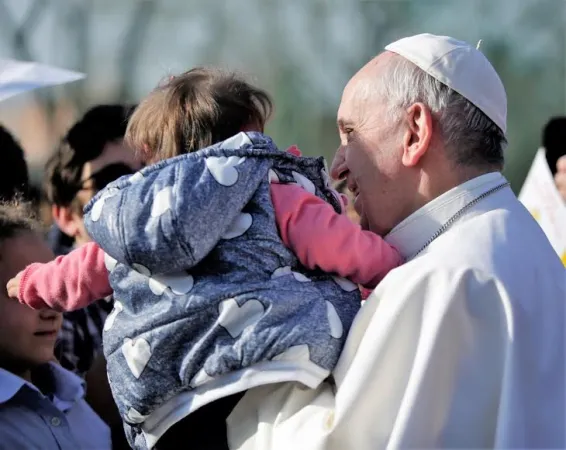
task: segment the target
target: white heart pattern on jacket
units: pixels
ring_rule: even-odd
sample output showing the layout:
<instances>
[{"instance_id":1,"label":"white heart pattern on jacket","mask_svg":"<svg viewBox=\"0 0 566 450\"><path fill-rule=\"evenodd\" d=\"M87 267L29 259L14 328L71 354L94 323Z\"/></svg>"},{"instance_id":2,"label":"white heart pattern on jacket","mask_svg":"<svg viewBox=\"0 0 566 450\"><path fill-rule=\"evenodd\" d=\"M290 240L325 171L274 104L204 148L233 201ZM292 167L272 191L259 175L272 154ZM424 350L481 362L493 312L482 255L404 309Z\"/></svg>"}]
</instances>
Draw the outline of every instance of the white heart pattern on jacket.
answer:
<instances>
[{"instance_id":1,"label":"white heart pattern on jacket","mask_svg":"<svg viewBox=\"0 0 566 450\"><path fill-rule=\"evenodd\" d=\"M152 355L149 343L144 338L129 339L131 338L125 338L121 349L130 370L135 378L139 378L147 365Z\"/></svg>"},{"instance_id":2,"label":"white heart pattern on jacket","mask_svg":"<svg viewBox=\"0 0 566 450\"><path fill-rule=\"evenodd\" d=\"M241 149L244 145L248 144L253 145L246 133L241 132L227 139L220 144L220 149L229 150Z\"/></svg>"},{"instance_id":3,"label":"white heart pattern on jacket","mask_svg":"<svg viewBox=\"0 0 566 450\"><path fill-rule=\"evenodd\" d=\"M137 424L142 423L147 419L148 415L143 415L140 413L135 409L131 407L130 407L126 415L126 419L131 423L133 423Z\"/></svg>"},{"instance_id":4,"label":"white heart pattern on jacket","mask_svg":"<svg viewBox=\"0 0 566 450\"><path fill-rule=\"evenodd\" d=\"M130 176L128 180L130 184L133 184L143 180L144 179L144 175L139 171Z\"/></svg>"},{"instance_id":5,"label":"white heart pattern on jacket","mask_svg":"<svg viewBox=\"0 0 566 450\"><path fill-rule=\"evenodd\" d=\"M298 172L292 171L292 175L296 182L298 184L302 187L308 192L314 195L315 195L316 191L316 189L314 183L306 177Z\"/></svg>"},{"instance_id":6,"label":"white heart pattern on jacket","mask_svg":"<svg viewBox=\"0 0 566 450\"><path fill-rule=\"evenodd\" d=\"M107 331L111 329L113 325L117 315L122 311L123 311L123 306L121 302L115 300L113 309L111 312L107 317L104 324L103 331Z\"/></svg>"},{"instance_id":7,"label":"white heart pattern on jacket","mask_svg":"<svg viewBox=\"0 0 566 450\"><path fill-rule=\"evenodd\" d=\"M148 268L140 264L135 263L133 264L132 265L133 269L139 273L145 276L151 276L151 273Z\"/></svg>"},{"instance_id":8,"label":"white heart pattern on jacket","mask_svg":"<svg viewBox=\"0 0 566 450\"><path fill-rule=\"evenodd\" d=\"M219 316L218 321L219 325L226 329L233 339L241 335L246 328L253 325L258 322L265 313L265 309L261 302L255 299L245 301L241 307L234 298L230 298L219 303Z\"/></svg>"},{"instance_id":9,"label":"white heart pattern on jacket","mask_svg":"<svg viewBox=\"0 0 566 450\"><path fill-rule=\"evenodd\" d=\"M253 223L253 219L251 214L247 213L240 213L236 218L232 224L230 228L222 237L222 239L227 240L235 238L241 236L246 233Z\"/></svg>"},{"instance_id":10,"label":"white heart pattern on jacket","mask_svg":"<svg viewBox=\"0 0 566 450\"><path fill-rule=\"evenodd\" d=\"M292 346L287 349L283 352L279 354L272 358L272 360L279 361L310 361L310 351L308 345L304 344Z\"/></svg>"},{"instance_id":11,"label":"white heart pattern on jacket","mask_svg":"<svg viewBox=\"0 0 566 450\"><path fill-rule=\"evenodd\" d=\"M292 275L295 279L296 281L303 282L311 282L311 280L303 274L293 271L292 270L290 266L286 266L278 268L274 271L271 277L271 279L275 279L286 275Z\"/></svg>"},{"instance_id":12,"label":"white heart pattern on jacket","mask_svg":"<svg viewBox=\"0 0 566 450\"><path fill-rule=\"evenodd\" d=\"M100 219L104 205L106 200L117 195L117 189L111 188L97 200L92 207L90 214L90 219L94 222L96 222Z\"/></svg>"},{"instance_id":13,"label":"white heart pattern on jacket","mask_svg":"<svg viewBox=\"0 0 566 450\"><path fill-rule=\"evenodd\" d=\"M150 290L156 295L161 296L169 287L174 295L183 295L188 293L194 287L194 280L193 276L184 271L177 272L168 274L152 275L150 270L141 264L134 263L132 266L135 271L149 278L148 283Z\"/></svg>"},{"instance_id":14,"label":"white heart pattern on jacket","mask_svg":"<svg viewBox=\"0 0 566 450\"><path fill-rule=\"evenodd\" d=\"M269 168L268 175L268 179L270 184L276 184L280 183L280 180L277 174L274 170L270 169Z\"/></svg>"},{"instance_id":15,"label":"white heart pattern on jacket","mask_svg":"<svg viewBox=\"0 0 566 450\"><path fill-rule=\"evenodd\" d=\"M161 295L169 288L174 295L183 295L188 293L194 285L194 278L189 274L183 271L175 273L163 275L159 275L151 276L149 280L149 289L156 295Z\"/></svg>"},{"instance_id":16,"label":"white heart pattern on jacket","mask_svg":"<svg viewBox=\"0 0 566 450\"><path fill-rule=\"evenodd\" d=\"M104 261L106 269L110 272L114 269L117 264L117 260L112 257L106 253L104 253Z\"/></svg>"},{"instance_id":17,"label":"white heart pattern on jacket","mask_svg":"<svg viewBox=\"0 0 566 450\"><path fill-rule=\"evenodd\" d=\"M228 187L234 185L238 180L239 175L236 166L244 162L246 158L235 156L226 157L207 157L205 162L208 169L216 181L220 184Z\"/></svg>"},{"instance_id":18,"label":"white heart pattern on jacket","mask_svg":"<svg viewBox=\"0 0 566 450\"><path fill-rule=\"evenodd\" d=\"M155 195L152 206L151 211L151 217L158 217L160 216L172 208L173 199L173 195L172 186L167 186L161 190Z\"/></svg>"},{"instance_id":19,"label":"white heart pattern on jacket","mask_svg":"<svg viewBox=\"0 0 566 450\"><path fill-rule=\"evenodd\" d=\"M330 334L333 338L338 339L342 337L343 333L343 325L335 308L329 301L326 301L327 313L327 317L329 324L330 330Z\"/></svg>"},{"instance_id":20,"label":"white heart pattern on jacket","mask_svg":"<svg viewBox=\"0 0 566 450\"><path fill-rule=\"evenodd\" d=\"M352 292L358 289L358 286L354 283L348 279L336 276L332 276L333 280L339 285L341 289L347 292Z\"/></svg>"},{"instance_id":21,"label":"white heart pattern on jacket","mask_svg":"<svg viewBox=\"0 0 566 450\"><path fill-rule=\"evenodd\" d=\"M192 379L190 383L191 388L195 388L208 382L214 379L214 378L209 375L208 374L203 367L197 373Z\"/></svg>"}]
</instances>

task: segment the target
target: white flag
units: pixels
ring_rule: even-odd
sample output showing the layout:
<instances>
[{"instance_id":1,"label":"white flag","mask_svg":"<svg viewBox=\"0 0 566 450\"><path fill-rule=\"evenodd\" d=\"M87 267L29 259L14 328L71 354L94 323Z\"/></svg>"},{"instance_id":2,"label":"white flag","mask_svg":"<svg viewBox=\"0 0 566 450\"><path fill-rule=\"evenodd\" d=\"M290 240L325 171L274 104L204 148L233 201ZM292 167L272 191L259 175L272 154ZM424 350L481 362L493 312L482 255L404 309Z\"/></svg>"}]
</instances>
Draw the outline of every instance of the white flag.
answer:
<instances>
[{"instance_id":1,"label":"white flag","mask_svg":"<svg viewBox=\"0 0 566 450\"><path fill-rule=\"evenodd\" d=\"M560 257L566 267L566 204L562 198L555 184L545 156L545 148L540 148L537 153L519 195L519 199L526 207L537 221L547 236L550 242Z\"/></svg>"},{"instance_id":2,"label":"white flag","mask_svg":"<svg viewBox=\"0 0 566 450\"><path fill-rule=\"evenodd\" d=\"M33 90L37 88L65 84L85 78L85 74L58 68L34 62L25 62L12 60L0 59L0 102L18 94Z\"/></svg>"}]
</instances>

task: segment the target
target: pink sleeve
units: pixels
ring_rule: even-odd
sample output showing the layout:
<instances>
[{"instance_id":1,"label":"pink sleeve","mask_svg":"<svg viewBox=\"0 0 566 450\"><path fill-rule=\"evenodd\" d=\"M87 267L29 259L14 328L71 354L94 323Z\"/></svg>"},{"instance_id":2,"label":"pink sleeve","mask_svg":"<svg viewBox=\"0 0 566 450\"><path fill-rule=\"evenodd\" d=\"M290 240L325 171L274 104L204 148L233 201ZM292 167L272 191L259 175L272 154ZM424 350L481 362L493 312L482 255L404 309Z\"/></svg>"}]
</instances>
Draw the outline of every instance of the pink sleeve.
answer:
<instances>
[{"instance_id":1,"label":"pink sleeve","mask_svg":"<svg viewBox=\"0 0 566 450\"><path fill-rule=\"evenodd\" d=\"M20 280L19 293L19 301L35 309L50 308L61 311L70 311L83 308L95 301L111 294L112 290L109 283L108 274L104 261L104 252L94 243L89 243L76 249L67 255L61 256L48 263L33 263L25 269Z\"/></svg>"},{"instance_id":2,"label":"pink sleeve","mask_svg":"<svg viewBox=\"0 0 566 450\"><path fill-rule=\"evenodd\" d=\"M386 243L381 237L371 232L362 230L360 226L352 222L347 216L339 214L327 203L294 184L271 184L271 196L275 210L277 222L282 239L286 246L290 248L305 267L312 269L318 268L326 272L335 273L365 287L372 288L391 270L402 263L402 258L395 248Z\"/></svg>"}]
</instances>

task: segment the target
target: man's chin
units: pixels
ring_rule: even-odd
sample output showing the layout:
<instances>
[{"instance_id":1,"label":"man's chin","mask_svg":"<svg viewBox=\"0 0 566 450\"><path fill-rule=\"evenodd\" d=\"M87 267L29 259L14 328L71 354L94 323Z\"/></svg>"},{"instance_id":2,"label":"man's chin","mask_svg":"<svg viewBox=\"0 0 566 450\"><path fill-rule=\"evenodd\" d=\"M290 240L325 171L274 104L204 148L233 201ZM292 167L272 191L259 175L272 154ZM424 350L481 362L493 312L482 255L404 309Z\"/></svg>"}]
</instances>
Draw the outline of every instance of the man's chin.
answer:
<instances>
[{"instance_id":1,"label":"man's chin","mask_svg":"<svg viewBox=\"0 0 566 450\"><path fill-rule=\"evenodd\" d=\"M387 235L390 230L383 230L378 228L375 223L371 224L367 216L362 213L360 217L360 225L363 230L370 231L373 233L383 237Z\"/></svg>"}]
</instances>

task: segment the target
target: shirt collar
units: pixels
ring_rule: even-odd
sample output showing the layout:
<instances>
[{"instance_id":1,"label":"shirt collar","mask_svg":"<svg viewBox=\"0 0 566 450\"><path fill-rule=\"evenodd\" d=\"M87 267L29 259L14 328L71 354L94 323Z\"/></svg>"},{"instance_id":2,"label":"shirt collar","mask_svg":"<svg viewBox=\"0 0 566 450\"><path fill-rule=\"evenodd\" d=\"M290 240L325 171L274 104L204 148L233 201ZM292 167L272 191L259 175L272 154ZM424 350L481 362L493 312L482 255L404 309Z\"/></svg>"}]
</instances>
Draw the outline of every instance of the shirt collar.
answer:
<instances>
[{"instance_id":1,"label":"shirt collar","mask_svg":"<svg viewBox=\"0 0 566 450\"><path fill-rule=\"evenodd\" d=\"M48 363L47 367L49 375L53 376L55 389L52 395L52 400L55 406L60 410L64 412L71 408L76 402L83 398L85 393L84 382L81 378L57 364L53 363ZM0 404L7 402L12 398L25 386L43 395L35 385L12 373L0 368Z\"/></svg>"},{"instance_id":2,"label":"shirt collar","mask_svg":"<svg viewBox=\"0 0 566 450\"><path fill-rule=\"evenodd\" d=\"M410 257L422 248L440 228L447 221L462 208L477 197L507 181L500 172L492 172L472 179L452 189L431 201L408 217L399 224L385 237L385 241L397 248L404 258Z\"/></svg>"}]
</instances>

